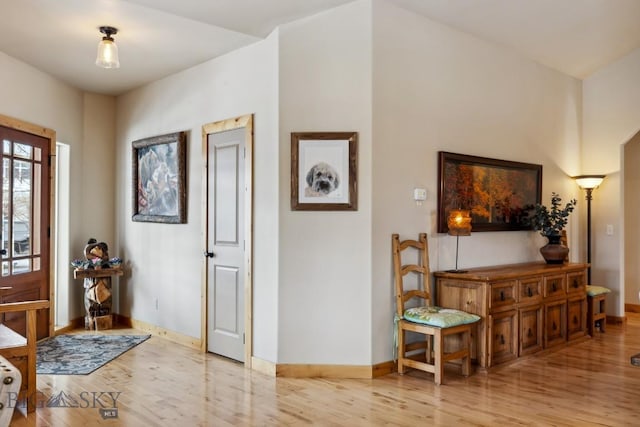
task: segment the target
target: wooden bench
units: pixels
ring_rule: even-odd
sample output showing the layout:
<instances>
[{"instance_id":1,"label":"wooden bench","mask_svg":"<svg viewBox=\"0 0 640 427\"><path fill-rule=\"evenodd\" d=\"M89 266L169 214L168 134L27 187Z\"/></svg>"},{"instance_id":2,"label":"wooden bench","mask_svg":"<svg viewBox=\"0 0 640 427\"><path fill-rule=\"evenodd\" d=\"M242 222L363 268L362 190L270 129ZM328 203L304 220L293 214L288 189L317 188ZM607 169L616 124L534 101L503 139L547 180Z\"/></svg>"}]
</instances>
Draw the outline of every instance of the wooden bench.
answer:
<instances>
[{"instance_id":1,"label":"wooden bench","mask_svg":"<svg viewBox=\"0 0 640 427\"><path fill-rule=\"evenodd\" d=\"M10 425L13 413L17 402L16 397L19 392L22 382L22 377L20 371L10 363L4 357L0 356L0 427L6 427Z\"/></svg>"},{"instance_id":2,"label":"wooden bench","mask_svg":"<svg viewBox=\"0 0 640 427\"><path fill-rule=\"evenodd\" d=\"M22 384L18 396L18 400L26 399L27 413L35 411L36 403L36 357L37 341L36 328L37 324L36 314L38 310L49 308L50 304L47 300L30 301L9 303L0 304L0 316L9 313L24 312L26 317L26 336L21 335L4 325L0 324L0 355L20 371L22 378Z\"/></svg>"}]
</instances>

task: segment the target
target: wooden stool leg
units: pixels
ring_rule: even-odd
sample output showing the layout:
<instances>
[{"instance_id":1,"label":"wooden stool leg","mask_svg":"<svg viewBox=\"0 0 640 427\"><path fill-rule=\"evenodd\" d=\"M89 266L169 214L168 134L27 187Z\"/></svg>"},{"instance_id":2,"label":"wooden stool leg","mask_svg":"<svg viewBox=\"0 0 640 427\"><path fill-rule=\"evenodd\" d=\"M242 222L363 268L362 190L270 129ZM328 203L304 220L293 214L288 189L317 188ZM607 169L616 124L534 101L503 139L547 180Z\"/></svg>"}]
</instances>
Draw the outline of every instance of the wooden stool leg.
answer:
<instances>
[{"instance_id":1,"label":"wooden stool leg","mask_svg":"<svg viewBox=\"0 0 640 427\"><path fill-rule=\"evenodd\" d=\"M589 335L593 336L596 330L596 326L598 323L600 332L605 332L606 326L606 294L600 294L602 295L587 296L588 304L587 312L588 330Z\"/></svg>"},{"instance_id":2,"label":"wooden stool leg","mask_svg":"<svg viewBox=\"0 0 640 427\"><path fill-rule=\"evenodd\" d=\"M604 333L606 328L606 295L603 295L599 305L600 309L600 313L604 314L603 315L601 319L600 326L600 331Z\"/></svg>"},{"instance_id":3,"label":"wooden stool leg","mask_svg":"<svg viewBox=\"0 0 640 427\"><path fill-rule=\"evenodd\" d=\"M588 330L588 334L593 337L594 335L595 324L594 315L594 305L596 302L592 296L587 296L588 302L587 316Z\"/></svg>"}]
</instances>

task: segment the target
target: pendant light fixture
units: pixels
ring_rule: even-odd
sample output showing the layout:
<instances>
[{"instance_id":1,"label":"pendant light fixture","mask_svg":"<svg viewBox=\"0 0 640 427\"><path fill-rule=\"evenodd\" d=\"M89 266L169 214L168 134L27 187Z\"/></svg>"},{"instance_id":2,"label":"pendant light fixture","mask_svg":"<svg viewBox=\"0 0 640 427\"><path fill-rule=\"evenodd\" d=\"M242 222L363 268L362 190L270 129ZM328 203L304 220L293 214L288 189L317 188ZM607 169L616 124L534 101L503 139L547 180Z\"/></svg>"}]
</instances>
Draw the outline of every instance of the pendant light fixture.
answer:
<instances>
[{"instance_id":1,"label":"pendant light fixture","mask_svg":"<svg viewBox=\"0 0 640 427\"><path fill-rule=\"evenodd\" d=\"M118 31L116 28L108 26L102 26L98 28L104 35L98 46L96 62L96 65L103 68L119 68L120 66L118 55L118 49L111 35L116 35Z\"/></svg>"}]
</instances>

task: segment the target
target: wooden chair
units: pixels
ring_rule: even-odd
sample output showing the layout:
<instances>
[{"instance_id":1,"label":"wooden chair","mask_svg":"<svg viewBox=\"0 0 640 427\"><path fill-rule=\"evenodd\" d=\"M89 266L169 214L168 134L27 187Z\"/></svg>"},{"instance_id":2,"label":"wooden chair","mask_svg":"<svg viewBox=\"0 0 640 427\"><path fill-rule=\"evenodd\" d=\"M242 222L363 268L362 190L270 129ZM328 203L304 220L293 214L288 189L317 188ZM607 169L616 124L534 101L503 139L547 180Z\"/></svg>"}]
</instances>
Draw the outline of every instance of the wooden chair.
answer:
<instances>
[{"instance_id":1,"label":"wooden chair","mask_svg":"<svg viewBox=\"0 0 640 427\"><path fill-rule=\"evenodd\" d=\"M36 325L36 314L38 310L49 308L49 301L45 300L6 303L0 304L0 315L4 320L4 315L8 313L15 313L24 312L26 317L26 336L23 336L4 325L0 323L0 355L13 365L20 371L22 379L22 384L18 396L18 400L26 399L27 413L35 411L36 403L36 348L37 344Z\"/></svg>"},{"instance_id":2,"label":"wooden chair","mask_svg":"<svg viewBox=\"0 0 640 427\"><path fill-rule=\"evenodd\" d=\"M392 234L392 242L396 297L397 359L398 372L403 375L406 367L422 370L434 374L434 381L438 386L442 383L445 362L461 359L462 374L467 377L470 373L471 329L474 323L480 320L479 316L458 310L438 308L431 305L430 276L427 237L426 233L421 233L418 240L408 240L400 241L398 234ZM418 250L418 263L402 265L403 252L411 249ZM405 277L411 273L418 274L418 289L405 290ZM425 340L412 343L405 343L406 330L425 335ZM421 301L420 306L408 308L406 304L413 299ZM451 344L458 348L445 353ZM445 340L449 337L445 347Z\"/></svg>"}]
</instances>

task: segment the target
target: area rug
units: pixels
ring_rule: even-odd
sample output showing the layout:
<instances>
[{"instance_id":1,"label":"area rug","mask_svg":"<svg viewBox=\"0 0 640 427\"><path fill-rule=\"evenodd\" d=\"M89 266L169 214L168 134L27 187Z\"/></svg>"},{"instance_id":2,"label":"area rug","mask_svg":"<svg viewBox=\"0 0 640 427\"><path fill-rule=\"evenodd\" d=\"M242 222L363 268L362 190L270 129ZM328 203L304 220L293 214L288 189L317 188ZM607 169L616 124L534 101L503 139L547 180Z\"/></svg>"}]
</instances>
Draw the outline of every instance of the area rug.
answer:
<instances>
[{"instance_id":1,"label":"area rug","mask_svg":"<svg viewBox=\"0 0 640 427\"><path fill-rule=\"evenodd\" d=\"M84 375L89 374L132 348L148 339L151 335L60 335L38 343L36 365L37 374L64 375Z\"/></svg>"}]
</instances>

